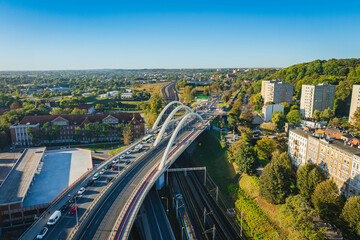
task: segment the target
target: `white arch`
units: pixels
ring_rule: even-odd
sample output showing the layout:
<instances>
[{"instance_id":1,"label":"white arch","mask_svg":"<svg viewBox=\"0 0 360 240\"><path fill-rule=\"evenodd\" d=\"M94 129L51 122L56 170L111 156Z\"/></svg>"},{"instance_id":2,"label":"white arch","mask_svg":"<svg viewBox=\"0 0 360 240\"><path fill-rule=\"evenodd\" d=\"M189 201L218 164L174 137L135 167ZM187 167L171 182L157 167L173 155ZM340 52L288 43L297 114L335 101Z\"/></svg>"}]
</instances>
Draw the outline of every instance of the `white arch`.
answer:
<instances>
[{"instance_id":1,"label":"white arch","mask_svg":"<svg viewBox=\"0 0 360 240\"><path fill-rule=\"evenodd\" d=\"M188 118L194 116L200 119L205 126L205 122L203 119L199 114L192 112L185 115L176 128L170 140L169 141L164 153L161 161L159 165L158 169L161 170L165 167L165 164L166 162L172 146L176 138L178 133L180 130L182 126Z\"/></svg>"},{"instance_id":2,"label":"white arch","mask_svg":"<svg viewBox=\"0 0 360 240\"><path fill-rule=\"evenodd\" d=\"M164 114L169 107L174 104L178 104L183 105L183 103L179 101L173 101L169 103L168 103L161 112L157 118L156 121L153 126L151 130L152 133L158 126L158 125Z\"/></svg>"},{"instance_id":3,"label":"white arch","mask_svg":"<svg viewBox=\"0 0 360 240\"><path fill-rule=\"evenodd\" d=\"M181 105L177 107L172 111L163 124L161 129L153 145L153 146L157 146L158 144L161 140L164 134L167 127L174 116L179 110L184 109L189 113L193 112L192 109L185 105Z\"/></svg>"}]
</instances>

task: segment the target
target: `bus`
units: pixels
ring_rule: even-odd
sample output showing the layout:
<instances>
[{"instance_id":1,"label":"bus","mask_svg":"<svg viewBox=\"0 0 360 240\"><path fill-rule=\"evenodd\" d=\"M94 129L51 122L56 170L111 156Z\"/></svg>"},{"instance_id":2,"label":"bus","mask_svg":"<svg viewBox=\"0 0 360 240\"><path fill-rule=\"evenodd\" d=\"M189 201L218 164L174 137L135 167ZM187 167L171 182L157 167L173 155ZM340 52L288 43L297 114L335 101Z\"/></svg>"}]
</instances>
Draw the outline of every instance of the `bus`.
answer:
<instances>
[{"instance_id":1,"label":"bus","mask_svg":"<svg viewBox=\"0 0 360 240\"><path fill-rule=\"evenodd\" d=\"M146 136L142 139L142 143L143 141L144 143L148 141L148 140L152 138L152 135L150 134Z\"/></svg>"}]
</instances>

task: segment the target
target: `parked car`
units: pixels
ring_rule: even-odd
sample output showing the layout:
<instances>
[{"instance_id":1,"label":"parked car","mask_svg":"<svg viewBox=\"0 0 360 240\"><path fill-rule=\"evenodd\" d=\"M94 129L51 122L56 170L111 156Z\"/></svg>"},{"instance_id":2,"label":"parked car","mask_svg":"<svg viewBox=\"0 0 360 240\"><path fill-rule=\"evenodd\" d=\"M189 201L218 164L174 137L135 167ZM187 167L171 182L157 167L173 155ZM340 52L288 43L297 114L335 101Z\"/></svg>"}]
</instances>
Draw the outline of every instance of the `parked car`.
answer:
<instances>
[{"instance_id":1,"label":"parked car","mask_svg":"<svg viewBox=\"0 0 360 240\"><path fill-rule=\"evenodd\" d=\"M120 157L120 159L122 159L126 157L125 153L124 155L123 153Z\"/></svg>"},{"instance_id":2,"label":"parked car","mask_svg":"<svg viewBox=\"0 0 360 240\"><path fill-rule=\"evenodd\" d=\"M126 154L131 154L131 149L127 151Z\"/></svg>"},{"instance_id":3,"label":"parked car","mask_svg":"<svg viewBox=\"0 0 360 240\"><path fill-rule=\"evenodd\" d=\"M93 177L92 180L96 180L100 177L100 173L96 173Z\"/></svg>"},{"instance_id":4,"label":"parked car","mask_svg":"<svg viewBox=\"0 0 360 240\"><path fill-rule=\"evenodd\" d=\"M91 186L94 182L95 181L91 179L91 181L90 179L87 183L87 186Z\"/></svg>"},{"instance_id":5,"label":"parked car","mask_svg":"<svg viewBox=\"0 0 360 240\"><path fill-rule=\"evenodd\" d=\"M106 180L107 183L111 182L113 179L113 177L108 177Z\"/></svg>"},{"instance_id":6,"label":"parked car","mask_svg":"<svg viewBox=\"0 0 360 240\"><path fill-rule=\"evenodd\" d=\"M100 172L101 175L105 173L106 170L104 169L103 168Z\"/></svg>"},{"instance_id":7,"label":"parked car","mask_svg":"<svg viewBox=\"0 0 360 240\"><path fill-rule=\"evenodd\" d=\"M78 195L82 195L85 191L86 189L83 187L81 187L77 193Z\"/></svg>"},{"instance_id":8,"label":"parked car","mask_svg":"<svg viewBox=\"0 0 360 240\"><path fill-rule=\"evenodd\" d=\"M116 163L120 160L117 158L113 160L113 163Z\"/></svg>"},{"instance_id":9,"label":"parked car","mask_svg":"<svg viewBox=\"0 0 360 240\"><path fill-rule=\"evenodd\" d=\"M74 206L73 206L69 212L69 215L71 215L75 214L78 208L78 206L76 205Z\"/></svg>"},{"instance_id":10,"label":"parked car","mask_svg":"<svg viewBox=\"0 0 360 240\"><path fill-rule=\"evenodd\" d=\"M48 228L46 227L45 226L37 236L36 239L43 239L47 232L48 232Z\"/></svg>"},{"instance_id":11,"label":"parked car","mask_svg":"<svg viewBox=\"0 0 360 240\"><path fill-rule=\"evenodd\" d=\"M61 207L60 210L62 213L66 212L67 208L68 209L70 205L71 204L67 203Z\"/></svg>"},{"instance_id":12,"label":"parked car","mask_svg":"<svg viewBox=\"0 0 360 240\"><path fill-rule=\"evenodd\" d=\"M113 171L117 170L117 167L115 166L110 169Z\"/></svg>"}]
</instances>

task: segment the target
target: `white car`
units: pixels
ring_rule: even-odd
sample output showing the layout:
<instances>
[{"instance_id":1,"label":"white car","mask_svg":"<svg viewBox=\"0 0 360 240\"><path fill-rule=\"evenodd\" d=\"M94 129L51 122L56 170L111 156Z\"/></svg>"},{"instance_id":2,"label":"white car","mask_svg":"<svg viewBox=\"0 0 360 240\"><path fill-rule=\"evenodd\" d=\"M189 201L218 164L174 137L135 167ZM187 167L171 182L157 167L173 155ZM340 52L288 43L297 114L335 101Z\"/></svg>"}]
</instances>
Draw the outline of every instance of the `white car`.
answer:
<instances>
[{"instance_id":1,"label":"white car","mask_svg":"<svg viewBox=\"0 0 360 240\"><path fill-rule=\"evenodd\" d=\"M131 149L127 151L126 154L131 154Z\"/></svg>"},{"instance_id":2,"label":"white car","mask_svg":"<svg viewBox=\"0 0 360 240\"><path fill-rule=\"evenodd\" d=\"M113 160L113 163L116 163L120 160L117 158Z\"/></svg>"},{"instance_id":3,"label":"white car","mask_svg":"<svg viewBox=\"0 0 360 240\"><path fill-rule=\"evenodd\" d=\"M47 232L48 232L48 228L46 227L45 226L37 236L36 239L43 239Z\"/></svg>"},{"instance_id":4,"label":"white car","mask_svg":"<svg viewBox=\"0 0 360 240\"><path fill-rule=\"evenodd\" d=\"M103 168L100 172L101 175L105 173L106 170L104 169Z\"/></svg>"},{"instance_id":5,"label":"white car","mask_svg":"<svg viewBox=\"0 0 360 240\"><path fill-rule=\"evenodd\" d=\"M124 155L123 153L120 157L120 159L122 159L126 157L125 153Z\"/></svg>"},{"instance_id":6,"label":"white car","mask_svg":"<svg viewBox=\"0 0 360 240\"><path fill-rule=\"evenodd\" d=\"M83 187L81 187L79 191L77 193L78 195L82 195L85 191L86 189Z\"/></svg>"}]
</instances>

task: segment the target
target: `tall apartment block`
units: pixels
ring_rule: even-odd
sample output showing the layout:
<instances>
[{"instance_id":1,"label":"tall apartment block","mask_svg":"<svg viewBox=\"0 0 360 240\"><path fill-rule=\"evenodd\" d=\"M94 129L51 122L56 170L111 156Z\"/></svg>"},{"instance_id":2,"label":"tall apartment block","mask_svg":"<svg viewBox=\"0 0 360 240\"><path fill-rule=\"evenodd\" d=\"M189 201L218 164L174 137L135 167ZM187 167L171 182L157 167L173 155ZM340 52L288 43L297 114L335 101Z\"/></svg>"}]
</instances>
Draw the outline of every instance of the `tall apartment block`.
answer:
<instances>
[{"instance_id":1,"label":"tall apartment block","mask_svg":"<svg viewBox=\"0 0 360 240\"><path fill-rule=\"evenodd\" d=\"M284 102L286 102L290 104L292 103L293 91L293 84L291 83L284 82L277 80L265 80L267 81L262 81L262 83L261 94L264 100L264 103L270 102L274 102L276 104Z\"/></svg>"},{"instance_id":2,"label":"tall apartment block","mask_svg":"<svg viewBox=\"0 0 360 240\"><path fill-rule=\"evenodd\" d=\"M300 111L304 117L308 118L312 118L313 112L316 110L322 111L328 108L332 109L334 108L335 90L335 86L326 84L320 84L318 85L302 85L301 97L300 104Z\"/></svg>"},{"instance_id":3,"label":"tall apartment block","mask_svg":"<svg viewBox=\"0 0 360 240\"><path fill-rule=\"evenodd\" d=\"M349 116L349 122L352 123L353 123L352 119L353 115L358 107L360 107L360 85L353 85L351 101L350 111Z\"/></svg>"}]
</instances>

